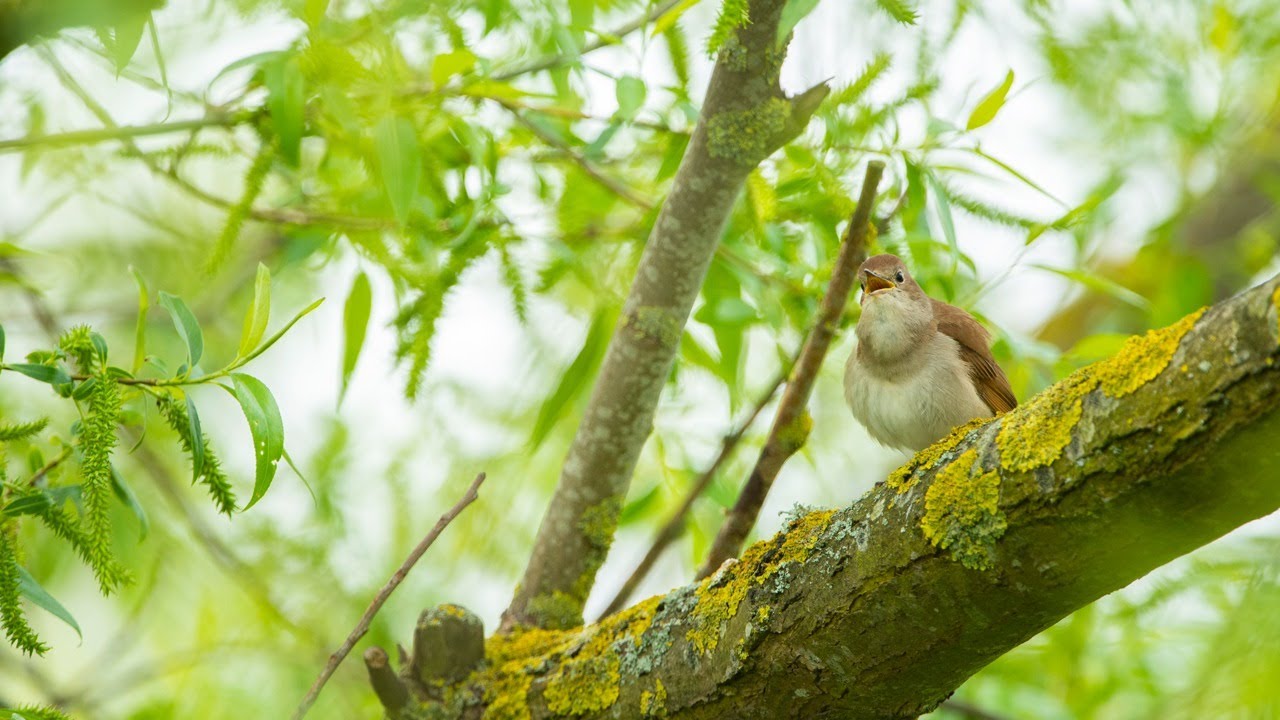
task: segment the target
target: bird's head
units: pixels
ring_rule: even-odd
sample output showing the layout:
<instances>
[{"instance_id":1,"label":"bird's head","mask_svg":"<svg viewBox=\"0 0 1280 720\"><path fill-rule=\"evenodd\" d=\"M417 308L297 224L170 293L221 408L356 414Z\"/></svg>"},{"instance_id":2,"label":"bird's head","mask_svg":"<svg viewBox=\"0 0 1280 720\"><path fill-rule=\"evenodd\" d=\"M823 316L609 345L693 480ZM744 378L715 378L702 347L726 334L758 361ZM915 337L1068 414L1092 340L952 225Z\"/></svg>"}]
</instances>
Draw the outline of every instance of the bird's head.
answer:
<instances>
[{"instance_id":1,"label":"bird's head","mask_svg":"<svg viewBox=\"0 0 1280 720\"><path fill-rule=\"evenodd\" d=\"M865 306L874 299L888 297L903 299L912 295L924 296L923 291L911 276L901 259L891 254L882 254L867 258L859 268L857 275L862 291L861 304Z\"/></svg>"},{"instance_id":2,"label":"bird's head","mask_svg":"<svg viewBox=\"0 0 1280 720\"><path fill-rule=\"evenodd\" d=\"M934 328L933 308L928 297L912 277L901 259L891 254L881 254L869 258L860 265L857 275L862 291L861 302L863 310L857 328L859 340L874 352L887 358L897 356L908 351Z\"/></svg>"}]
</instances>

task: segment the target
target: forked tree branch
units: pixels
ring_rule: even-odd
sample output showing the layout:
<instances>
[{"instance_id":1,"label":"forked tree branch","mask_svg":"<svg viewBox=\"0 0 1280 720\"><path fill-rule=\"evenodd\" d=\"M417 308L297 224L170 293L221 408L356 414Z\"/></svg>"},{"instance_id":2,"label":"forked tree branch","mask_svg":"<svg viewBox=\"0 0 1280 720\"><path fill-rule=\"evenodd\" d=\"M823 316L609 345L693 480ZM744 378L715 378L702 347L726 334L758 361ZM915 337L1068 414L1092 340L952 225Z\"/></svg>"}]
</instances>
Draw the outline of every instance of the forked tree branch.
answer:
<instances>
[{"instance_id":1,"label":"forked tree branch","mask_svg":"<svg viewBox=\"0 0 1280 720\"><path fill-rule=\"evenodd\" d=\"M583 606L614 537L614 529L641 449L651 431L656 403L672 366L685 325L728 216L749 172L761 161L800 132L829 90L824 83L792 99L784 96L777 81L789 38L778 39L777 33L784 0L752 0L749 10L750 23L739 29L720 51L697 125L668 196L656 220L582 420L565 461L559 483L539 530L531 557L501 626L504 631L520 626L563 628L581 624Z\"/></svg>"},{"instance_id":2,"label":"forked tree branch","mask_svg":"<svg viewBox=\"0 0 1280 720\"><path fill-rule=\"evenodd\" d=\"M926 450L849 508L803 515L772 539L755 544L713 577L639 604L593 625L568 631L526 630L489 639L486 665L446 690L464 715L543 718L773 718L777 717L914 718L940 705L961 683L988 663L1071 613L1174 558L1280 507L1280 282L1279 277L1166 328L1130 340L1113 358L1082 369L1001 417L965 427Z\"/></svg>"},{"instance_id":3,"label":"forked tree branch","mask_svg":"<svg viewBox=\"0 0 1280 720\"><path fill-rule=\"evenodd\" d=\"M870 161L867 167L859 199L843 239L826 294L785 389L764 447L737 500L716 537L697 578L706 578L725 561L739 553L783 464L807 442L811 420L807 413L807 404L828 349L839 327L858 268L866 256L873 208L884 165L878 161Z\"/></svg>"}]
</instances>

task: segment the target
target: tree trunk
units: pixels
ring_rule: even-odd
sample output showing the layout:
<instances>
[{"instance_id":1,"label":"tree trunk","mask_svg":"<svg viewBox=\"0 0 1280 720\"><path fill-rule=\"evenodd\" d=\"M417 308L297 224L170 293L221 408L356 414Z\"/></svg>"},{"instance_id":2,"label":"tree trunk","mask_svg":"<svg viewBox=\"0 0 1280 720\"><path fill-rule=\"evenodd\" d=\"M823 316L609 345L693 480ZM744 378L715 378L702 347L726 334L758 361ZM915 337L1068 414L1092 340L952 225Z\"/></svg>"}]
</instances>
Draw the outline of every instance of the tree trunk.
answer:
<instances>
[{"instance_id":1,"label":"tree trunk","mask_svg":"<svg viewBox=\"0 0 1280 720\"><path fill-rule=\"evenodd\" d=\"M788 100L777 83L789 36L778 39L777 32L784 0L752 0L749 10L750 22L735 31L718 56L699 121L676 176L672 190L656 220L587 407L565 461L559 483L538 532L530 559L503 621L504 631L519 626L566 628L581 624L583 606L607 553L638 457L649 435L659 395L669 375L686 322L720 238L721 232L746 177L757 164L800 132L828 91L824 84Z\"/></svg>"}]
</instances>

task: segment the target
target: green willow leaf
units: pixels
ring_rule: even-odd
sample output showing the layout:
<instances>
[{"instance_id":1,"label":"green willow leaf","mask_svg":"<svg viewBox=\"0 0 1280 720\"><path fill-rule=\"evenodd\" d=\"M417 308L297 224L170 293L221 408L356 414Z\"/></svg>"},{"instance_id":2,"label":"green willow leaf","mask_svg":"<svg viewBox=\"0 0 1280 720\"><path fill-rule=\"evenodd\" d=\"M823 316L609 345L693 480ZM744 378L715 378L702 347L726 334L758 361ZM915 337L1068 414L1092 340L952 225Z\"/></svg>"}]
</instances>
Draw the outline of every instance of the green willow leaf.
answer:
<instances>
[{"instance_id":1,"label":"green willow leaf","mask_svg":"<svg viewBox=\"0 0 1280 720\"><path fill-rule=\"evenodd\" d=\"M232 394L240 405L249 425L253 442L255 458L255 482L252 496L243 510L247 510L264 496L274 478L284 447L282 418L275 400L268 388L259 380L246 374L237 373L230 376L233 384Z\"/></svg>"},{"instance_id":2,"label":"green willow leaf","mask_svg":"<svg viewBox=\"0 0 1280 720\"><path fill-rule=\"evenodd\" d=\"M411 123L406 118L389 116L380 121L374 131L376 151L383 184L397 221L402 225L406 223L419 188L422 167L416 131Z\"/></svg>"},{"instance_id":3,"label":"green willow leaf","mask_svg":"<svg viewBox=\"0 0 1280 720\"><path fill-rule=\"evenodd\" d=\"M960 255L952 211L948 193L945 187L937 178L933 171L926 169L924 173L924 178L935 199L943 232L952 256L952 273L958 265Z\"/></svg>"},{"instance_id":4,"label":"green willow leaf","mask_svg":"<svg viewBox=\"0 0 1280 720\"><path fill-rule=\"evenodd\" d=\"M1001 83L984 97L973 110L966 124L966 129L972 131L985 125L993 120L1006 101L1008 93L1014 81L1014 72L1010 69Z\"/></svg>"},{"instance_id":5,"label":"green willow leaf","mask_svg":"<svg viewBox=\"0 0 1280 720\"><path fill-rule=\"evenodd\" d=\"M557 386L545 400L540 408L530 439L530 446L536 449L541 444L575 399L579 398L594 377L596 370L603 358L616 315L612 311L600 310L594 316L581 349L562 376Z\"/></svg>"},{"instance_id":6,"label":"green willow leaf","mask_svg":"<svg viewBox=\"0 0 1280 720\"><path fill-rule=\"evenodd\" d=\"M264 65L264 80L268 93L267 104L273 127L280 143L281 154L291 165L297 166L300 159L300 147L305 121L305 81L296 60L288 55Z\"/></svg>"},{"instance_id":7,"label":"green willow leaf","mask_svg":"<svg viewBox=\"0 0 1280 720\"><path fill-rule=\"evenodd\" d=\"M355 278L344 307L344 341L341 386L339 397L339 404L345 395L352 374L356 365L364 343L371 311L371 290L369 280L365 273L361 272Z\"/></svg>"},{"instance_id":8,"label":"green willow leaf","mask_svg":"<svg viewBox=\"0 0 1280 720\"><path fill-rule=\"evenodd\" d=\"M260 262L257 268L253 301L244 319L242 334L237 354L238 357L243 357L252 351L258 344L265 334L270 314L270 273L267 267Z\"/></svg>"},{"instance_id":9,"label":"green willow leaf","mask_svg":"<svg viewBox=\"0 0 1280 720\"><path fill-rule=\"evenodd\" d=\"M159 295L160 305L166 309L170 315L178 333L185 343L188 351L187 361L188 371L196 365L202 357L204 344L202 331L199 324L194 315L181 298L162 291Z\"/></svg>"},{"instance_id":10,"label":"green willow leaf","mask_svg":"<svg viewBox=\"0 0 1280 720\"><path fill-rule=\"evenodd\" d=\"M145 280L139 271L131 265L128 270L133 276L138 288L138 313L135 330L135 339L134 358L131 370L135 374L140 370L145 357L145 346L147 322L146 315L149 308L149 292Z\"/></svg>"},{"instance_id":11,"label":"green willow leaf","mask_svg":"<svg viewBox=\"0 0 1280 720\"><path fill-rule=\"evenodd\" d=\"M308 314L316 309L325 301L323 297L316 300L295 315L291 320L242 360L241 365L257 357L271 347L300 320Z\"/></svg>"},{"instance_id":12,"label":"green willow leaf","mask_svg":"<svg viewBox=\"0 0 1280 720\"><path fill-rule=\"evenodd\" d=\"M55 385L70 384L72 380L69 374L62 368L38 364L21 363L4 365L4 369L17 372L38 381Z\"/></svg>"},{"instance_id":13,"label":"green willow leaf","mask_svg":"<svg viewBox=\"0 0 1280 720\"><path fill-rule=\"evenodd\" d=\"M643 80L633 75L626 75L618 79L615 90L618 107L616 116L625 120L633 119L638 113L644 104L647 92L647 88Z\"/></svg>"},{"instance_id":14,"label":"green willow leaf","mask_svg":"<svg viewBox=\"0 0 1280 720\"><path fill-rule=\"evenodd\" d=\"M82 638L81 629L73 616L31 576L27 570L19 565L18 569L20 593L36 605L47 611L68 625Z\"/></svg>"},{"instance_id":15,"label":"green willow leaf","mask_svg":"<svg viewBox=\"0 0 1280 720\"><path fill-rule=\"evenodd\" d=\"M118 73L125 69L136 52L152 14L148 12L136 14L127 18L114 28L110 52L113 63Z\"/></svg>"},{"instance_id":16,"label":"green willow leaf","mask_svg":"<svg viewBox=\"0 0 1280 720\"><path fill-rule=\"evenodd\" d=\"M113 465L112 472L113 490L118 499L126 506L138 521L139 525L139 542L145 540L149 533L149 519L136 494Z\"/></svg>"},{"instance_id":17,"label":"green willow leaf","mask_svg":"<svg viewBox=\"0 0 1280 720\"><path fill-rule=\"evenodd\" d=\"M0 325L0 362L2 362L6 343L4 330L2 325Z\"/></svg>"},{"instance_id":18,"label":"green willow leaf","mask_svg":"<svg viewBox=\"0 0 1280 720\"><path fill-rule=\"evenodd\" d=\"M780 47L785 43L788 36L800 21L813 11L817 7L819 0L788 0L783 8L777 29L776 44Z\"/></svg>"},{"instance_id":19,"label":"green willow leaf","mask_svg":"<svg viewBox=\"0 0 1280 720\"><path fill-rule=\"evenodd\" d=\"M192 461L193 482L199 482L204 472L205 458L205 443L203 438L201 425L196 407L188 393L185 399L186 408L189 421L189 426L192 447L191 451Z\"/></svg>"}]
</instances>

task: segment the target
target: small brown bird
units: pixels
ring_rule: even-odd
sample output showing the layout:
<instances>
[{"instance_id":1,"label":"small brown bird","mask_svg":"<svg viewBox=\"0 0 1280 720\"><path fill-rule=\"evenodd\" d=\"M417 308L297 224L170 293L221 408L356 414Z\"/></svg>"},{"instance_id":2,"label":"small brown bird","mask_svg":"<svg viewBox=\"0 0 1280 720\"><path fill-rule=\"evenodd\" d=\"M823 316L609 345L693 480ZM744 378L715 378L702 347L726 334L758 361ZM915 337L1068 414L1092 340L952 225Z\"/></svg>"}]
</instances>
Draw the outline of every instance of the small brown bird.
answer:
<instances>
[{"instance_id":1,"label":"small brown bird","mask_svg":"<svg viewBox=\"0 0 1280 720\"><path fill-rule=\"evenodd\" d=\"M844 381L845 397L856 419L883 445L915 452L944 437L953 428L971 420L1011 410L1018 405L1007 378L989 351L990 335L968 312L927 296L897 256L884 254L868 258L857 271L862 291L862 313L856 327L857 345L847 364Z\"/></svg>"}]
</instances>

